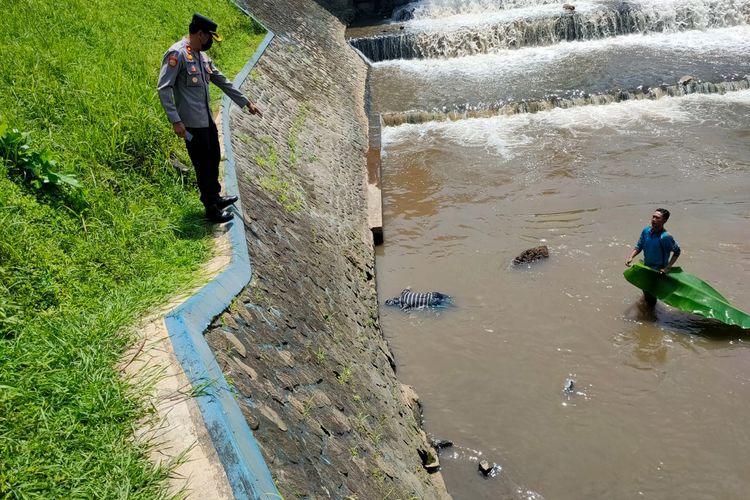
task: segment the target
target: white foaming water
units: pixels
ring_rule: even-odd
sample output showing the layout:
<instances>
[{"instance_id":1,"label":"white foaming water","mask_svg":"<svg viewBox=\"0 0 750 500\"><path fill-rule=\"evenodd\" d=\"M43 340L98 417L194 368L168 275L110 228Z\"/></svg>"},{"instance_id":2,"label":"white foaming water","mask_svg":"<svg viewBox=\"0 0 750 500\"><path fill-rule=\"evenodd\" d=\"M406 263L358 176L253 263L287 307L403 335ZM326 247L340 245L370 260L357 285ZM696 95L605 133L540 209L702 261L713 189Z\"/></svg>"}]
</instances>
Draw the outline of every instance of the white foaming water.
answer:
<instances>
[{"instance_id":1,"label":"white foaming water","mask_svg":"<svg viewBox=\"0 0 750 500\"><path fill-rule=\"evenodd\" d=\"M462 120L451 122L431 122L424 124L407 124L396 127L385 127L381 133L384 144L430 140L436 143L454 143L463 146L491 148L504 158L512 158L520 148L529 144L534 140L526 134L526 130L562 129L588 131L615 128L619 130L653 127L655 123L694 123L704 121L703 110L695 110L690 104L698 103L725 102L742 105L750 105L750 89L720 95L693 94L683 97L667 97L657 100L628 101L599 106L584 106L564 109L560 108L545 112Z\"/></svg>"},{"instance_id":2,"label":"white foaming water","mask_svg":"<svg viewBox=\"0 0 750 500\"><path fill-rule=\"evenodd\" d=\"M421 59L407 60L399 59L382 61L372 64L376 68L396 68L405 73L411 73L445 75L458 73L472 76L496 73L522 67L534 67L558 60L579 53L605 52L625 48L642 47L646 50L667 50L679 53L701 54L718 50L742 57L750 52L750 26L737 26L729 28L721 28L708 31L689 31L674 33L656 33L647 35L635 34L617 37L584 41L563 42L550 46L532 47L447 59Z\"/></svg>"},{"instance_id":3,"label":"white foaming water","mask_svg":"<svg viewBox=\"0 0 750 500\"><path fill-rule=\"evenodd\" d=\"M676 32L750 24L750 0L693 0L657 2L650 0L639 2L589 2L577 4L575 15L564 14L559 4L541 5L481 14L469 13L441 18L429 18L403 23L400 30L381 36L353 38L351 43L373 61L396 59L462 57L483 53L492 53L511 48L516 49L527 46L553 45L563 41L601 39L633 33Z\"/></svg>"},{"instance_id":4,"label":"white foaming water","mask_svg":"<svg viewBox=\"0 0 750 500\"><path fill-rule=\"evenodd\" d=\"M536 19L555 18L565 13L560 3L550 4L533 5L506 10L484 11L476 11L472 10L438 18L429 17L413 20L404 24L409 31L421 31L425 32L436 31L447 31L508 23L523 20L531 21ZM600 11L604 12L609 9L605 5L589 2L581 2L576 4L576 13L585 14Z\"/></svg>"},{"instance_id":5,"label":"white foaming water","mask_svg":"<svg viewBox=\"0 0 750 500\"><path fill-rule=\"evenodd\" d=\"M558 0L425 0L411 3L394 11L394 20L399 20L402 12L411 12L412 18L416 20L421 19L450 17L461 14L481 14L494 13L501 10L552 4L563 4Z\"/></svg>"},{"instance_id":6,"label":"white foaming water","mask_svg":"<svg viewBox=\"0 0 750 500\"><path fill-rule=\"evenodd\" d=\"M640 12L642 18L648 20L657 20L665 24L669 30L690 29L704 29L714 27L738 25L750 22L750 3L746 0L639 0L633 3Z\"/></svg>"},{"instance_id":7,"label":"white foaming water","mask_svg":"<svg viewBox=\"0 0 750 500\"><path fill-rule=\"evenodd\" d=\"M448 17L464 15L475 15L482 16L495 13L499 11L553 5L559 10L564 2L557 0L422 0L405 5L394 12L394 20L399 20L404 12L410 12L413 20L440 19ZM747 16L748 2L741 0L633 0L627 3L636 8L653 11L667 12L672 11L687 10L706 17L713 15L730 16L742 15L742 10ZM569 2L574 4L578 13L582 5L575 2Z\"/></svg>"},{"instance_id":8,"label":"white foaming water","mask_svg":"<svg viewBox=\"0 0 750 500\"><path fill-rule=\"evenodd\" d=\"M636 0L625 2L595 1L593 2L575 2L575 14L580 15L624 5L623 12L637 13L638 24L642 31L653 29L653 23L662 23L667 29L704 28L722 26L730 26L750 22L750 2L746 0ZM517 20L559 16L565 13L561 6L563 2L558 2L518 0L513 2L490 2L486 1L472 2L464 0L432 0L414 4L414 18L404 24L408 30L419 31L440 31L482 25L495 24Z\"/></svg>"}]
</instances>

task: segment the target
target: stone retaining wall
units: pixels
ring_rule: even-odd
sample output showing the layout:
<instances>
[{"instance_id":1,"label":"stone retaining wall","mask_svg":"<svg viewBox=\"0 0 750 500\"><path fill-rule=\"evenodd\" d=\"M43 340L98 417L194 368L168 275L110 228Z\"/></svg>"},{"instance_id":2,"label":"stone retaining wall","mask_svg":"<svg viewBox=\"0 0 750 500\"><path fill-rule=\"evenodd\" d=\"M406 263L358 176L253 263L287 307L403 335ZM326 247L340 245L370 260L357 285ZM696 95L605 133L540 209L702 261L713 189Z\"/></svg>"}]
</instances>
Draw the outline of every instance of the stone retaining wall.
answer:
<instances>
[{"instance_id":1,"label":"stone retaining wall","mask_svg":"<svg viewBox=\"0 0 750 500\"><path fill-rule=\"evenodd\" d=\"M379 329L372 238L367 226L366 183L367 122L363 101L366 67L344 41L344 25L317 4L308 0L266 0L249 3L248 9L277 35L244 85L244 91L259 104L265 115L261 120L234 107L230 116L237 173L243 204L243 215L254 280L226 312L214 321L206 336L255 436L284 498L410 498L441 498L447 496L439 474L429 474L424 467L432 462L434 453L419 426L420 415L415 393L396 380L393 359Z\"/></svg>"},{"instance_id":2,"label":"stone retaining wall","mask_svg":"<svg viewBox=\"0 0 750 500\"><path fill-rule=\"evenodd\" d=\"M370 20L367 22L376 22L390 17L395 8L406 4L414 0L315 0L322 6L346 22L354 20L359 21Z\"/></svg>"}]
</instances>

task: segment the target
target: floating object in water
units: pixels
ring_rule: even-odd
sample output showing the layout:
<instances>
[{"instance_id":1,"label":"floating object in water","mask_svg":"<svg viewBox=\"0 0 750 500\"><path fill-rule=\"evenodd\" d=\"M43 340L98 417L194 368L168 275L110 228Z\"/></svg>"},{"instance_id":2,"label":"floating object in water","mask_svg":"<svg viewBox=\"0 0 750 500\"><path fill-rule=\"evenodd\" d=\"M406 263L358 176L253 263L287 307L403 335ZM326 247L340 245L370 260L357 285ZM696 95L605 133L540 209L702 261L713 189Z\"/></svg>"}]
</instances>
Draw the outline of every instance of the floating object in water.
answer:
<instances>
[{"instance_id":1,"label":"floating object in water","mask_svg":"<svg viewBox=\"0 0 750 500\"><path fill-rule=\"evenodd\" d=\"M412 292L410 288L406 288L401 292L400 296L385 300L385 304L389 306L398 306L403 310L414 308L438 307L446 305L450 302L450 296L439 292Z\"/></svg>"},{"instance_id":2,"label":"floating object in water","mask_svg":"<svg viewBox=\"0 0 750 500\"><path fill-rule=\"evenodd\" d=\"M494 466L490 465L490 463L486 460L481 460L478 465L478 469L484 476L488 476L493 470Z\"/></svg>"},{"instance_id":3,"label":"floating object in water","mask_svg":"<svg viewBox=\"0 0 750 500\"><path fill-rule=\"evenodd\" d=\"M549 258L549 253L547 245L543 245L532 248L526 250L513 259L513 264L516 265L526 263L530 263L543 258Z\"/></svg>"},{"instance_id":4,"label":"floating object in water","mask_svg":"<svg viewBox=\"0 0 750 500\"><path fill-rule=\"evenodd\" d=\"M679 79L678 84L683 86L688 84L694 81L694 77L693 77L689 75L685 75Z\"/></svg>"},{"instance_id":5,"label":"floating object in water","mask_svg":"<svg viewBox=\"0 0 750 500\"><path fill-rule=\"evenodd\" d=\"M672 307L691 313L718 320L726 324L738 326L744 329L750 329L750 315L733 307L729 301L707 283L677 267L673 267L668 274L664 274L641 263L636 263L624 271L624 276L627 281L644 291L649 293Z\"/></svg>"},{"instance_id":6,"label":"floating object in water","mask_svg":"<svg viewBox=\"0 0 750 500\"><path fill-rule=\"evenodd\" d=\"M444 448L452 447L453 446L453 442L449 440L439 439L432 439L431 443L433 447L439 451L440 450Z\"/></svg>"},{"instance_id":7,"label":"floating object in water","mask_svg":"<svg viewBox=\"0 0 750 500\"><path fill-rule=\"evenodd\" d=\"M571 378L567 378L565 381L564 385L563 390L566 394L571 394L575 393L575 380Z\"/></svg>"}]
</instances>

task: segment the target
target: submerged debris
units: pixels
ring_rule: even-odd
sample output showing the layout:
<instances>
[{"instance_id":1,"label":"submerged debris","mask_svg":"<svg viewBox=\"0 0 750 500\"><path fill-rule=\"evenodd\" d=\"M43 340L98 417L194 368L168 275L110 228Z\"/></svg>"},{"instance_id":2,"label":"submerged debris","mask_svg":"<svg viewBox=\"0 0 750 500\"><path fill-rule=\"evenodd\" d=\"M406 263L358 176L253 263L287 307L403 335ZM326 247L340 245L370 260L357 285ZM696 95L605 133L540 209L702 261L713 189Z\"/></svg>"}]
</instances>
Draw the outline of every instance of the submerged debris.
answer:
<instances>
[{"instance_id":1,"label":"submerged debris","mask_svg":"<svg viewBox=\"0 0 750 500\"><path fill-rule=\"evenodd\" d=\"M575 386L575 380L571 378L567 378L565 381L564 385L563 390L566 394L574 394L576 389Z\"/></svg>"},{"instance_id":2,"label":"submerged debris","mask_svg":"<svg viewBox=\"0 0 750 500\"><path fill-rule=\"evenodd\" d=\"M678 84L684 86L688 84L693 82L695 80L694 77L693 77L689 75L685 75L679 79Z\"/></svg>"},{"instance_id":3,"label":"submerged debris","mask_svg":"<svg viewBox=\"0 0 750 500\"><path fill-rule=\"evenodd\" d=\"M526 250L520 254L513 260L513 264L517 265L525 263L530 263L540 259L544 259L549 258L549 251L547 245L543 245L532 248Z\"/></svg>"},{"instance_id":4,"label":"submerged debris","mask_svg":"<svg viewBox=\"0 0 750 500\"><path fill-rule=\"evenodd\" d=\"M444 448L452 447L453 446L453 442L449 440L439 439L433 438L431 441L432 446L437 450L439 451Z\"/></svg>"},{"instance_id":5,"label":"submerged debris","mask_svg":"<svg viewBox=\"0 0 750 500\"><path fill-rule=\"evenodd\" d=\"M490 475L494 469L494 465L490 465L490 463L486 460L481 460L478 465L478 469L485 477Z\"/></svg>"}]
</instances>

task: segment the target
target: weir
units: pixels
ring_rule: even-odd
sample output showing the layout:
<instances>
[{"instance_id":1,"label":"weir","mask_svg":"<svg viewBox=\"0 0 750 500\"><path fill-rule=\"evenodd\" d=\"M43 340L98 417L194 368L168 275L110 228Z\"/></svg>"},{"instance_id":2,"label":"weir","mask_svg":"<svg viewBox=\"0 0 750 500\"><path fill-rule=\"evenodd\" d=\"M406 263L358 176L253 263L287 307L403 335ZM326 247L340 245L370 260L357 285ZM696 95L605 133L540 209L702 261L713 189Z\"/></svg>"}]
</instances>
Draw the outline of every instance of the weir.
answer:
<instances>
[{"instance_id":1,"label":"weir","mask_svg":"<svg viewBox=\"0 0 750 500\"><path fill-rule=\"evenodd\" d=\"M547 111L557 108L568 108L591 105L602 105L631 100L651 100L666 97L675 97L693 94L721 94L750 88L750 80L745 78L734 81L716 82L717 83L691 81L684 84L666 85L630 90L614 90L609 92L572 98L560 98L552 96L546 99L511 102L494 107L475 109L455 110L443 112L439 111L414 111L398 113L382 113L383 123L387 126L396 126L404 124L416 124L434 121L452 121L470 118L484 118L494 116L509 115Z\"/></svg>"},{"instance_id":2,"label":"weir","mask_svg":"<svg viewBox=\"0 0 750 500\"><path fill-rule=\"evenodd\" d=\"M615 91L674 84L683 76L690 75L697 81L718 82L737 79L750 73L750 59L744 56L750 52L750 25L704 31L691 31L667 34L633 35L583 42L564 43L551 46L527 48L453 59L395 60L377 63L372 66L373 110L379 113L396 113L422 111L458 112L499 107L511 102L545 100L552 95L557 99L578 97Z\"/></svg>"},{"instance_id":3,"label":"weir","mask_svg":"<svg viewBox=\"0 0 750 500\"><path fill-rule=\"evenodd\" d=\"M406 59L468 56L504 49L555 44L564 41L590 40L636 33L667 32L733 26L750 22L750 3L732 0L706 1L675 3L646 3L626 2L590 4L586 12L567 12L560 7L545 5L541 12L527 13L521 19L500 19L494 23L472 15L468 25L443 32L445 21L437 20L431 23L406 23L402 25L390 25L383 28L386 33L375 36L353 37L348 41L372 62L394 59ZM559 13L553 15L551 8Z\"/></svg>"}]
</instances>

